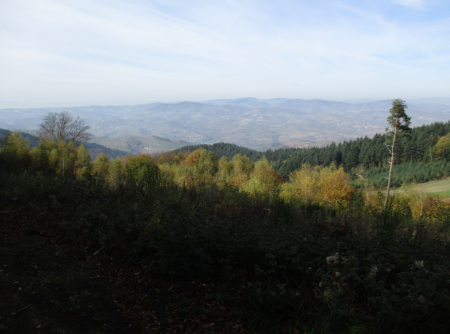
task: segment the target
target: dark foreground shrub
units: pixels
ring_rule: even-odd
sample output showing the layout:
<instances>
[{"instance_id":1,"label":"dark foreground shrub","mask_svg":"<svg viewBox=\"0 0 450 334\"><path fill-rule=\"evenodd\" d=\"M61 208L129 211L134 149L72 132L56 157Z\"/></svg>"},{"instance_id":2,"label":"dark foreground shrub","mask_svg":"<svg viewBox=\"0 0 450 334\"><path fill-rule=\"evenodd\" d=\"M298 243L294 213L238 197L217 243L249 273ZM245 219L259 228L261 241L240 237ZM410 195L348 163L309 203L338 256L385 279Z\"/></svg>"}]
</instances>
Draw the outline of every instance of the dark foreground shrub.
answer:
<instances>
[{"instance_id":1,"label":"dark foreground shrub","mask_svg":"<svg viewBox=\"0 0 450 334\"><path fill-rule=\"evenodd\" d=\"M188 190L168 185L157 189L149 195L134 186L111 189L96 180L82 181L38 174L14 174L2 173L0 179L0 200L23 205L33 205L63 218L62 230L74 238L91 240L106 251L114 245L121 245L123 260L143 267L154 276L182 279L198 279L216 281L229 287L228 294L241 297L239 306L249 312L255 328L278 333L291 331L322 333L450 333L450 283L449 242L424 225L407 224L403 211L388 211L383 215L355 219L335 212L331 215L325 207L316 205L299 207L295 210L284 203L257 201L239 194L222 194L214 189ZM231 207L228 203L236 203L233 212L216 208Z\"/></svg>"},{"instance_id":2,"label":"dark foreground shrub","mask_svg":"<svg viewBox=\"0 0 450 334\"><path fill-rule=\"evenodd\" d=\"M257 217L244 219L211 214L205 209L199 207L186 216L183 210L168 207L160 210L163 214L152 220L141 237L134 255L152 273L175 278L226 280L236 288L235 292L245 295L250 307L266 319L265 326L269 322L275 332L279 324L307 332L340 333L360 331L370 333L394 332L403 333L445 333L450 331L450 319L446 316L450 310L449 276L450 268L448 257L449 245L419 226L408 229L401 233L394 229L398 222L389 220L398 218L395 212L381 218L369 235L363 224L350 221L344 217L329 218L316 211L314 217L301 219L292 223L261 219ZM388 229L377 228L388 225Z\"/></svg>"}]
</instances>

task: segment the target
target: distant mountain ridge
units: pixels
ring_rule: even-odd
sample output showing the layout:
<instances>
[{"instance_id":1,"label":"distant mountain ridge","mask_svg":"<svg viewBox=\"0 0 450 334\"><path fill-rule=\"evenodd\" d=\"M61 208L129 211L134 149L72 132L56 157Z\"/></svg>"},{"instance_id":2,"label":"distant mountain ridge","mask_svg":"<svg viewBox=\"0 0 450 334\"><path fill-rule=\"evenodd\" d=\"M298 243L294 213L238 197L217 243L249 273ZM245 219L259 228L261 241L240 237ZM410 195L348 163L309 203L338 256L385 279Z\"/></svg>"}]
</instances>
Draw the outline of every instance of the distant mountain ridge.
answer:
<instances>
[{"instance_id":1,"label":"distant mountain ridge","mask_svg":"<svg viewBox=\"0 0 450 334\"><path fill-rule=\"evenodd\" d=\"M136 137L134 141L129 139L102 145L117 148L134 153L139 148L152 146L137 143L147 141L136 138L145 137L164 138L173 142L167 149L177 148L178 143L211 144L218 142L226 142L259 150L283 147L303 147L322 146L328 144L384 132L386 121L391 105L391 100L383 100L353 103L315 99L311 100L279 98L271 99L248 98L211 100L200 102L156 103L131 106L93 106L69 108L17 109L0 109L0 127L11 129L36 129L46 112L68 110L84 119L91 127L91 131L96 137L115 138ZM407 111L412 120L412 125L417 126L450 119L450 105L440 104L436 102L447 102L445 97L412 100Z\"/></svg>"},{"instance_id":2,"label":"distant mountain ridge","mask_svg":"<svg viewBox=\"0 0 450 334\"><path fill-rule=\"evenodd\" d=\"M204 103L218 106L229 105L241 107L252 108L264 108L272 106L290 100L285 98L279 98L264 100L260 100L256 98L250 97L245 98L231 99L224 99L205 101Z\"/></svg>"}]
</instances>

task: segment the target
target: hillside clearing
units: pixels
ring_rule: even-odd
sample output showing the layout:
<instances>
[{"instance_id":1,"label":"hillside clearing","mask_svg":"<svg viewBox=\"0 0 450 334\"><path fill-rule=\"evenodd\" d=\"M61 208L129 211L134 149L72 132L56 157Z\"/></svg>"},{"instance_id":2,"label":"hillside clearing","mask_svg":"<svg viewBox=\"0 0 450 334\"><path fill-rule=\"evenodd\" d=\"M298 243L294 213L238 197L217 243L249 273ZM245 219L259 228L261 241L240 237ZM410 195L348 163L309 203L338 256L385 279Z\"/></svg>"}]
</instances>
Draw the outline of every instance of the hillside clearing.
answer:
<instances>
[{"instance_id":1,"label":"hillside clearing","mask_svg":"<svg viewBox=\"0 0 450 334\"><path fill-rule=\"evenodd\" d=\"M435 181L431 181L413 186L413 189L420 193L442 194L443 195L450 196L450 177L445 179Z\"/></svg>"}]
</instances>

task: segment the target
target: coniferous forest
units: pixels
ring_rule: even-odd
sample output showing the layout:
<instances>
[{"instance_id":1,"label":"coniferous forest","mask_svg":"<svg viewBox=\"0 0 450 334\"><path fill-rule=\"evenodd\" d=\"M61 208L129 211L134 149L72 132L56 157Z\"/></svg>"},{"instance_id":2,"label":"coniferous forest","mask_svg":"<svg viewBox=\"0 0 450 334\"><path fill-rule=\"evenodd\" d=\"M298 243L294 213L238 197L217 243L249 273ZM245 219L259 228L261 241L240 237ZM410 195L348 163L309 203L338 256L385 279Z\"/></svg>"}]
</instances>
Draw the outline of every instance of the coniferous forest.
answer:
<instances>
[{"instance_id":1,"label":"coniferous forest","mask_svg":"<svg viewBox=\"0 0 450 334\"><path fill-rule=\"evenodd\" d=\"M0 154L0 199L3 207L50 216L59 223L31 224L25 228L31 234L58 236L58 240L70 240L71 252L81 257L89 249L98 250L95 255L116 266L140 274L138 285L158 279L173 283L171 288L190 282L200 282L207 293L203 297L174 299L166 309L155 312L153 302L136 291L132 304L140 306L133 316L144 332L199 332L206 328L205 321L219 333L242 331L284 333L449 333L450 263L448 256L450 244L450 202L444 197L419 194L410 189L394 193L384 210L384 192L373 187L386 173L384 161L389 153L382 135L319 148L278 150L256 153L231 145L218 144L202 148L189 148L152 157L144 154L111 159L102 153L93 161L85 146L70 142L41 139L34 148L18 133L11 133L2 143ZM400 141L393 179L395 183L421 182L424 169L432 179L445 176L449 167L447 160L449 123L414 128L410 141ZM355 182L359 175L373 184L359 187ZM241 327L229 327L231 323L239 323ZM125 305L118 296L115 302Z\"/></svg>"},{"instance_id":2,"label":"coniferous forest","mask_svg":"<svg viewBox=\"0 0 450 334\"><path fill-rule=\"evenodd\" d=\"M305 163L314 167L319 165L328 166L333 163L337 166L342 166L346 172L352 175L353 180L357 178L357 173L364 173L371 169L387 167L390 154L386 146L386 134L378 134L371 138L366 137L322 147L300 148L284 148L259 152L231 144L221 143L210 145L185 146L176 151L193 151L201 147L213 152L218 158L225 156L230 159L237 153L248 156L252 162L256 162L264 157L272 163L274 169L287 180L292 172L302 167ZM450 175L449 167L440 163L436 165L426 165L422 164L444 159L444 153L440 153L436 146L439 140L450 133L450 122L419 126L412 130L411 137L400 140L396 149L395 166L402 163L410 162L409 167L396 168L395 185L399 186L404 182L408 183L415 182L423 182ZM373 174L367 174L369 179L378 187L385 186L383 179L388 174L383 174L386 170L381 169ZM374 175L381 176L375 180Z\"/></svg>"}]
</instances>

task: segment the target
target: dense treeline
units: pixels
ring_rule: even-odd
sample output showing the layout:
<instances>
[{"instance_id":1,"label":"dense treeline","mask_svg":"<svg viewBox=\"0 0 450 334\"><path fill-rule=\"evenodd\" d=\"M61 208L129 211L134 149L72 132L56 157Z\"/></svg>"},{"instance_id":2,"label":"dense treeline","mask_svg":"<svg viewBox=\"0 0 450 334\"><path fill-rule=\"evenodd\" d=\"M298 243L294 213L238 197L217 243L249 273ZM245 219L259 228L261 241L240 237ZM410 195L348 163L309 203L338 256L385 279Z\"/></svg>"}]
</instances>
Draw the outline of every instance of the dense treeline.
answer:
<instances>
[{"instance_id":1,"label":"dense treeline","mask_svg":"<svg viewBox=\"0 0 450 334\"><path fill-rule=\"evenodd\" d=\"M252 161L256 161L263 156L272 163L275 170L287 180L291 172L298 169L304 164L328 166L333 163L344 167L354 180L363 177L368 180L376 187L385 187L387 183L389 151L385 145L386 139L385 135L376 134L373 139L364 138L323 147L304 148L302 149L290 148L274 150L269 150L265 152L250 151ZM447 159L450 151L449 147L450 139L446 135L450 130L450 122L423 126L413 129L411 139L402 139L397 144L394 172L393 187L400 187L403 183L422 182L438 179L449 175L448 164L433 161ZM222 144L202 145L219 157L224 155L228 157L241 149L238 145ZM356 182L353 185L360 186L368 183ZM193 150L194 146L182 149ZM360 167L359 171L354 169Z\"/></svg>"},{"instance_id":2,"label":"dense treeline","mask_svg":"<svg viewBox=\"0 0 450 334\"><path fill-rule=\"evenodd\" d=\"M222 157L226 157L230 160L237 154L241 155L246 156L253 162L263 159L263 153L244 147L233 144L227 143L216 143L211 145L207 144L184 146L174 151L174 153L181 152L192 152L201 148L203 148L211 152L220 159Z\"/></svg>"},{"instance_id":3,"label":"dense treeline","mask_svg":"<svg viewBox=\"0 0 450 334\"><path fill-rule=\"evenodd\" d=\"M166 153L156 157L141 155L110 159L104 154L92 161L84 146L77 147L72 143L43 140L32 149L19 133L12 133L0 148L0 201L9 205L21 205L49 211L62 219L60 232L75 240L88 240L111 258L119 258L127 265L156 277L184 282L200 281L222 288L212 296L221 307L225 302L237 317L245 312L245 320L250 331L265 331L293 333L388 333L448 333L450 329L449 247L450 203L443 198L404 193L392 198L387 210L383 210L384 196L374 191L355 190L349 182L349 176L332 162L328 167L305 165L291 173L289 182L285 182L266 158L254 162L242 155L218 158L206 149L198 149L191 153ZM191 332L200 332L200 327Z\"/></svg>"},{"instance_id":4,"label":"dense treeline","mask_svg":"<svg viewBox=\"0 0 450 334\"><path fill-rule=\"evenodd\" d=\"M102 153L106 154L109 158L113 158L120 157L128 155L128 153L121 150L115 149L111 149L99 144L86 142L83 145L88 151L90 155L93 159L97 158ZM39 142L39 138L35 136L23 132L19 132L22 137L27 140L31 148L38 146ZM0 129L0 143L12 133L10 130ZM76 143L77 148L81 143Z\"/></svg>"},{"instance_id":5,"label":"dense treeline","mask_svg":"<svg viewBox=\"0 0 450 334\"><path fill-rule=\"evenodd\" d=\"M209 189L215 187L219 189L229 189L252 196L261 196L297 205L309 205L313 203L327 206L338 212L348 212L361 195L354 188L385 187L387 168L379 168L371 169L361 174L352 174L365 179L351 182L351 176L344 171L343 167L337 167L333 162L328 166L304 164L290 174L287 181L274 169L274 165L264 157L253 163L248 157L237 153L231 160L224 156L218 159L214 153L203 148L191 152L167 152L155 157L144 155L120 157L110 160L106 154L102 152L94 161L83 143L78 147L72 142L66 143L62 141L56 142L42 138L37 145L31 148L30 143L17 132L8 135L2 146L0 161L3 169L9 171L20 170L32 174L36 172L47 175L59 175L65 178L73 178L83 180L103 180L114 186L131 183L155 185L161 178L173 185L194 189ZM450 163L445 160L423 163L408 162L395 166L393 180L394 186L433 179L448 175ZM423 201L411 195L405 203L412 218L436 218L445 216L447 203L440 200L430 202L423 208Z\"/></svg>"},{"instance_id":6,"label":"dense treeline","mask_svg":"<svg viewBox=\"0 0 450 334\"><path fill-rule=\"evenodd\" d=\"M421 183L439 179L441 178L450 176L450 161L444 160L440 160L432 162L405 162L398 165L394 165L392 177L392 186L396 187L400 187L405 184L417 183ZM387 176L389 172L389 167L383 167L381 168L376 168L370 169L362 173L363 178L377 188L382 188L387 186ZM364 184L361 182L354 182L354 185L359 184Z\"/></svg>"},{"instance_id":7,"label":"dense treeline","mask_svg":"<svg viewBox=\"0 0 450 334\"><path fill-rule=\"evenodd\" d=\"M40 140L36 137L27 133L21 132L20 131L21 136L26 140L27 140L31 147L38 145L39 141ZM10 134L13 133L9 130L3 129L0 128L0 144L6 139L7 139Z\"/></svg>"},{"instance_id":8,"label":"dense treeline","mask_svg":"<svg viewBox=\"0 0 450 334\"><path fill-rule=\"evenodd\" d=\"M385 167L390 154L386 146L386 135L382 134L377 134L371 139L366 137L337 144L333 144L320 148L292 149L279 150L273 151L273 156L271 151L265 152L266 158L277 163L281 174L283 167L288 173L292 169L296 169L304 163L309 163L312 165L322 165L327 166L333 162L338 166L342 164L347 172L360 165L368 169L372 167ZM444 136L450 132L450 122L444 123L436 123L413 128L410 139L404 138L398 141L396 149L395 164L409 161L418 162L416 161L428 162L434 160L433 153L433 149L440 137Z\"/></svg>"},{"instance_id":9,"label":"dense treeline","mask_svg":"<svg viewBox=\"0 0 450 334\"><path fill-rule=\"evenodd\" d=\"M263 156L273 164L275 170L286 179L295 170L300 168L304 164L328 166L333 163L337 166L342 166L348 172L360 165L366 169L384 167L388 165L387 160L391 155L385 144L386 140L386 134L378 134L371 138L366 137L340 143L333 143L324 147L298 148L288 148L258 152L230 144L200 145L204 148L212 152L219 158L223 156L230 158L243 150L251 151L245 154L253 161L259 160ZM403 162L430 162L436 160L436 151L432 151L440 138L450 133L450 122L438 122L430 125L425 125L412 129L411 139L403 138L397 142L395 161L396 165ZM200 146L190 146L179 149L181 151L186 150L191 152Z\"/></svg>"}]
</instances>

